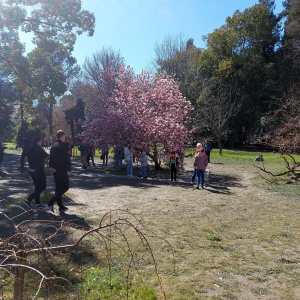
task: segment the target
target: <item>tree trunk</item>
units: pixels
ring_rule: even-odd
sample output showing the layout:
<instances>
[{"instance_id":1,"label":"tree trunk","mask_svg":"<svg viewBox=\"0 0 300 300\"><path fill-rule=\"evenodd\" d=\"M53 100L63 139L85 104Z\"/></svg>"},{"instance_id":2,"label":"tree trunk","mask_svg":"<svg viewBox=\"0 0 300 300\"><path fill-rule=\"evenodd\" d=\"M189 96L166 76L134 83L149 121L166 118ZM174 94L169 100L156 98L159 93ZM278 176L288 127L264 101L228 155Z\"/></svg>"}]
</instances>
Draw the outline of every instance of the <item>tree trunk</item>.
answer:
<instances>
[{"instance_id":1,"label":"tree trunk","mask_svg":"<svg viewBox=\"0 0 300 300\"><path fill-rule=\"evenodd\" d=\"M153 154L149 153L148 154L149 157L153 160L155 168L155 170L160 170L161 166L161 161L160 163L157 149L156 145L154 145ZM141 152L144 150L142 149L135 149Z\"/></svg>"},{"instance_id":2,"label":"tree trunk","mask_svg":"<svg viewBox=\"0 0 300 300\"><path fill-rule=\"evenodd\" d=\"M153 159L155 166L155 170L159 170L160 168L160 164L158 155L157 146L155 143L153 153Z\"/></svg>"},{"instance_id":3,"label":"tree trunk","mask_svg":"<svg viewBox=\"0 0 300 300\"><path fill-rule=\"evenodd\" d=\"M20 266L18 268L17 266L14 284L14 300L23 300L24 298L24 290L25 272L25 268ZM25 252L21 251L18 255L19 258L17 262L19 264L25 265L26 263L26 256Z\"/></svg>"},{"instance_id":4,"label":"tree trunk","mask_svg":"<svg viewBox=\"0 0 300 300\"><path fill-rule=\"evenodd\" d=\"M222 155L222 144L221 139L218 139L218 140L219 154Z\"/></svg>"},{"instance_id":5,"label":"tree trunk","mask_svg":"<svg viewBox=\"0 0 300 300\"><path fill-rule=\"evenodd\" d=\"M20 130L20 137L22 140L22 136L25 135L24 128L24 113L23 98L22 92L20 92L20 117L21 121Z\"/></svg>"},{"instance_id":6,"label":"tree trunk","mask_svg":"<svg viewBox=\"0 0 300 300\"><path fill-rule=\"evenodd\" d=\"M49 106L49 114L48 118L49 122L49 127L50 135L53 136L53 103L50 103Z\"/></svg>"}]
</instances>

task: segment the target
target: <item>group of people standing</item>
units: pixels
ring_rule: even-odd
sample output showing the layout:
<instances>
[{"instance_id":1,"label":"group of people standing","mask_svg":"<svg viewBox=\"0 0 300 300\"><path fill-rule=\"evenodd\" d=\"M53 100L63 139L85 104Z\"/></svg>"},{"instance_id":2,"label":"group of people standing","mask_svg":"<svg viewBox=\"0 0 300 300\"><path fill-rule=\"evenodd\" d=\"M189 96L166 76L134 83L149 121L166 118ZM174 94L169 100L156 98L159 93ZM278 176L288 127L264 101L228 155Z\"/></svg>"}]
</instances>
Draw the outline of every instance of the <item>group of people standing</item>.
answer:
<instances>
[{"instance_id":1,"label":"group of people standing","mask_svg":"<svg viewBox=\"0 0 300 300\"><path fill-rule=\"evenodd\" d=\"M127 143L126 147L124 149L124 156L126 163L126 175L129 177L133 177L133 161L134 153L133 149L130 144L131 143ZM141 164L140 172L139 174L139 178L143 178L147 179L147 172L148 160L148 156L146 155L146 151L142 151L138 159ZM122 165L122 160L121 163Z\"/></svg>"},{"instance_id":2,"label":"group of people standing","mask_svg":"<svg viewBox=\"0 0 300 300\"><path fill-rule=\"evenodd\" d=\"M34 207L39 208L45 207L47 211L53 213L53 207L56 202L60 212L69 210L63 203L62 196L69 190L69 181L68 172L71 168L71 163L72 149L74 145L70 139L66 135L64 131L60 130L56 135L57 140L51 146L49 155L43 148L43 140L39 137L34 137L31 144L24 148L21 157L21 165L25 157L28 157L29 173L34 183L35 189L24 202L27 207L32 208L32 200L35 200ZM193 176L191 182L193 185L197 176L197 189L200 185L203 189L205 180L204 177L206 168L210 160L211 144L206 140L204 144L198 143L195 155ZM123 157L126 162L126 175L133 178L133 162L134 152L129 142L125 147L121 145L116 145L114 149L115 155L115 168L121 168ZM40 195L46 188L46 177L44 169L45 160L49 157L49 165L48 170L53 176L55 184L55 194L48 202L46 207L40 203ZM179 165L179 158L175 151L172 151L169 163L171 174L171 181L176 181L177 173L177 169ZM143 151L138 158L141 165L140 170L139 177L147 178L148 155ZM108 162L109 145L102 146L102 154L103 164ZM79 146L80 151L88 153L83 146ZM4 148L1 141L0 148Z\"/></svg>"}]
</instances>

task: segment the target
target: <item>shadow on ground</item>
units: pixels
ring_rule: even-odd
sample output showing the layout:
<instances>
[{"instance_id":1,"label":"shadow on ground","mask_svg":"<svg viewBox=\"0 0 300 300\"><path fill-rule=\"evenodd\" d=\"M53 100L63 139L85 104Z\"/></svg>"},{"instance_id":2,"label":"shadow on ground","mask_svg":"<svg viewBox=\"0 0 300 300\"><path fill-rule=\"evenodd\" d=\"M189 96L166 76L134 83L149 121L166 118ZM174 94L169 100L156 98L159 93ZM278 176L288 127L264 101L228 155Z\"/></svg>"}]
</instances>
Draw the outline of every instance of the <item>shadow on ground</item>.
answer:
<instances>
[{"instance_id":1,"label":"shadow on ground","mask_svg":"<svg viewBox=\"0 0 300 300\"><path fill-rule=\"evenodd\" d=\"M73 159L73 170L69 173L70 181L70 187L74 187L85 190L105 189L117 186L129 186L137 189L158 188L164 185L174 185L186 189L192 188L190 183L192 174L192 170L184 170L179 172L177 183L170 183L167 169L163 175L166 178L156 178L154 171L150 171L152 177L146 179L138 178L139 169L137 166L134 170L136 176L132 179L120 174L120 170L118 175L114 174L111 166L105 167L111 169L110 173L106 173L101 164L83 171L79 159ZM30 181L30 177L27 170L22 171L19 169L20 159L19 155L11 154L6 154L4 164L3 162L5 177L0 177L0 199L4 199L15 204L21 204L24 199L25 195L29 193L32 188ZM242 187L239 178L228 174L215 174L209 171L206 176L206 186L207 190L213 193L220 193L229 194L232 187ZM47 175L47 192L54 190L54 185L52 175ZM121 171L125 173L125 169Z\"/></svg>"}]
</instances>

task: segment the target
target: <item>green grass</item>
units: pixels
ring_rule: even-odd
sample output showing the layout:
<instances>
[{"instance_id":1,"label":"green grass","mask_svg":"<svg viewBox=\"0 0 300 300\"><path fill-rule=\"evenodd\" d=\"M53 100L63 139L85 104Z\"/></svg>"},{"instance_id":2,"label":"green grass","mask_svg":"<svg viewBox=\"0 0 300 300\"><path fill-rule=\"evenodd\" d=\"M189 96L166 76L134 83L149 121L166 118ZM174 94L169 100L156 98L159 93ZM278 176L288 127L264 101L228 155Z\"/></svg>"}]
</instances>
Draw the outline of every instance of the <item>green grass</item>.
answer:
<instances>
[{"instance_id":1,"label":"green grass","mask_svg":"<svg viewBox=\"0 0 300 300\"><path fill-rule=\"evenodd\" d=\"M271 164L280 165L283 160L279 157L281 157L280 153L276 152L247 151L243 150L231 150L225 149L222 151L222 155L219 154L219 150L217 149L213 149L211 153L211 157L213 162L215 161L218 162L222 162L249 163L247 164L254 163L261 164L261 162L256 162L255 159L258 155L262 155L264 160L265 165L266 164ZM300 161L300 155L294 155L295 159L299 161Z\"/></svg>"},{"instance_id":2,"label":"green grass","mask_svg":"<svg viewBox=\"0 0 300 300\"><path fill-rule=\"evenodd\" d=\"M292 172L282 176L272 176L260 170L259 167L264 168L275 175L279 174L283 172L287 171L284 161L281 154L277 152L255 152L239 150L230 150L224 149L222 155L220 155L218 150L214 149L211 153L211 161L214 163L218 163L226 165L228 164L243 165L246 167L253 166L253 171L256 175L255 180L255 184L263 187L268 190L272 192L279 192L286 196L295 196L300 195L300 180L296 181L292 181ZM264 160L263 162L255 161L255 159L258 155L262 155ZM294 159L298 162L300 161L300 155L293 155ZM290 162L292 160L286 156L286 157Z\"/></svg>"},{"instance_id":3,"label":"green grass","mask_svg":"<svg viewBox=\"0 0 300 300\"><path fill-rule=\"evenodd\" d=\"M83 281L80 286L85 300L92 300L99 299L108 300L119 299L138 300L142 299L147 300L153 300L157 299L155 293L154 289L146 286L139 280L128 282L126 278L126 274L119 269L115 268L108 270L96 268L91 268L93 269L86 270L83 275Z\"/></svg>"}]
</instances>

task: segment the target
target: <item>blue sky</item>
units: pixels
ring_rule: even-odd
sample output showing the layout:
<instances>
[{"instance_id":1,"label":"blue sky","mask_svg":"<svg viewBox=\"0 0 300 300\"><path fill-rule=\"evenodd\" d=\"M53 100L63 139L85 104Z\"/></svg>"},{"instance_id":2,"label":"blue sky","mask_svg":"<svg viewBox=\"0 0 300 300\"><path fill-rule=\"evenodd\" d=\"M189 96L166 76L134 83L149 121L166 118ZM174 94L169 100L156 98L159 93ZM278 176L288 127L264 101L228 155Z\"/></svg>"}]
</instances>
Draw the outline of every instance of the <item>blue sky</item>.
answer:
<instances>
[{"instance_id":1,"label":"blue sky","mask_svg":"<svg viewBox=\"0 0 300 300\"><path fill-rule=\"evenodd\" d=\"M238 9L241 11L258 3L258 0L82 0L82 8L94 13L96 18L96 23L95 32L93 37L89 37L85 34L79 36L76 42L73 55L77 58L78 64L82 65L86 57L90 57L94 53L100 50L104 47L111 47L122 55L125 59L126 63L134 68L135 72L139 73L150 65L151 60L155 57L154 48L156 42L161 42L166 35L175 36L181 32L185 39L193 38L195 46L206 48L202 40L202 36L210 33L224 24L226 17L233 15L234 11ZM282 0L275 0L278 12L282 11Z\"/></svg>"}]
</instances>

